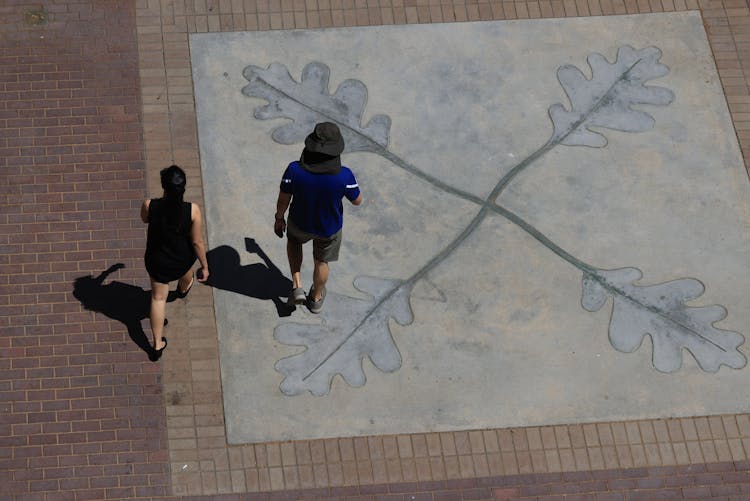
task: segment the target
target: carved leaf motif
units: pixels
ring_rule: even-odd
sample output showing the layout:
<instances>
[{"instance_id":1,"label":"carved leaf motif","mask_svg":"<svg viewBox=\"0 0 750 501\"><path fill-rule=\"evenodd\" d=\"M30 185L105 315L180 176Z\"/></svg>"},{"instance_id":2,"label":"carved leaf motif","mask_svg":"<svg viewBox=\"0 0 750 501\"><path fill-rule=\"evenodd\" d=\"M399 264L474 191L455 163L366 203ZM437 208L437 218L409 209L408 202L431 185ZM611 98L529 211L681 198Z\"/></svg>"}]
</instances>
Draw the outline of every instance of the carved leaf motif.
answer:
<instances>
[{"instance_id":1,"label":"carved leaf motif","mask_svg":"<svg viewBox=\"0 0 750 501\"><path fill-rule=\"evenodd\" d=\"M650 335L653 343L653 365L660 372L673 372L681 367L683 347L690 352L704 371L717 372L722 364L738 370L746 365L746 357L737 350L745 338L739 333L715 328L713 324L725 318L728 312L720 305L689 307L684 302L700 297L704 291L704 286L698 279L684 278L649 286L633 285L643 275L637 268L623 268L612 270L596 270L583 275L582 306L589 311L598 311L611 295L614 299L609 332L610 341L615 349L624 352L632 352L638 349L645 335Z\"/></svg>"},{"instance_id":2,"label":"carved leaf motif","mask_svg":"<svg viewBox=\"0 0 750 501\"><path fill-rule=\"evenodd\" d=\"M576 66L568 65L558 68L558 78L570 101L571 108L568 112L561 103L549 107L549 114L555 128L550 142L603 148L608 141L602 134L592 131L590 127L599 127L628 132L640 132L651 129L655 122L652 116L642 111L636 110L631 107L638 104L669 105L674 99L673 91L665 88L643 85L646 81L666 75L669 71L668 67L658 62L662 52L655 46L637 50L629 46L623 46L618 49L616 61L610 64L602 54L594 53L587 58L593 77L589 80Z\"/></svg>"},{"instance_id":3,"label":"carved leaf motif","mask_svg":"<svg viewBox=\"0 0 750 501\"><path fill-rule=\"evenodd\" d=\"M302 142L313 129L316 123L327 121L338 124L345 142L345 151L375 151L378 147L387 148L391 121L387 115L376 115L364 126L360 125L367 100L367 88L361 81L352 79L344 80L331 96L328 89L330 70L327 65L319 62L311 62L304 67L300 83L294 80L285 65L273 63L266 69L251 65L244 68L243 75L249 82L242 90L243 95L265 99L268 105L256 108L254 116L259 119L289 118L294 122L273 129L272 138L282 144L293 144Z\"/></svg>"},{"instance_id":4,"label":"carved leaf motif","mask_svg":"<svg viewBox=\"0 0 750 501\"><path fill-rule=\"evenodd\" d=\"M401 325L408 325L414 320L409 301L412 285L406 282L369 277L358 277L353 284L359 290L370 295L370 299L362 300L329 292L322 315L323 321L318 325L285 323L275 328L275 338L286 345L305 346L305 351L280 360L275 365L276 370L286 375L279 388L285 395L295 395L308 391L316 396L328 395L334 375L340 374L347 383L354 387L365 385L366 378L362 365L363 357L368 357L377 368L385 372L393 372L401 367L401 357L390 332L389 321L392 317Z\"/></svg>"}]
</instances>

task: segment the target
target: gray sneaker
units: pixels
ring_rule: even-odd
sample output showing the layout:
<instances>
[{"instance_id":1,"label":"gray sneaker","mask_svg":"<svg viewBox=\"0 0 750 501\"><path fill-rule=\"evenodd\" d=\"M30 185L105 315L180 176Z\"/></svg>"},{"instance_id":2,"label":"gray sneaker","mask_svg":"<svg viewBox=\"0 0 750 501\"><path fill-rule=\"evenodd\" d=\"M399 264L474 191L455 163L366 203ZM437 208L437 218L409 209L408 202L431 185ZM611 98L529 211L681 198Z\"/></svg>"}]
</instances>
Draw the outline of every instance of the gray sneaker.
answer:
<instances>
[{"instance_id":1,"label":"gray sneaker","mask_svg":"<svg viewBox=\"0 0 750 501\"><path fill-rule=\"evenodd\" d=\"M320 313L323 307L323 305L326 295L326 287L323 288L321 297L319 301L314 301L310 298L312 298L312 292L313 288L311 287L306 303L308 308L311 313L316 314Z\"/></svg>"},{"instance_id":2,"label":"gray sneaker","mask_svg":"<svg viewBox=\"0 0 750 501\"><path fill-rule=\"evenodd\" d=\"M288 304L292 305L297 304L301 304L305 303L306 299L305 293L303 288L299 287L298 288L294 288L288 299Z\"/></svg>"}]
</instances>

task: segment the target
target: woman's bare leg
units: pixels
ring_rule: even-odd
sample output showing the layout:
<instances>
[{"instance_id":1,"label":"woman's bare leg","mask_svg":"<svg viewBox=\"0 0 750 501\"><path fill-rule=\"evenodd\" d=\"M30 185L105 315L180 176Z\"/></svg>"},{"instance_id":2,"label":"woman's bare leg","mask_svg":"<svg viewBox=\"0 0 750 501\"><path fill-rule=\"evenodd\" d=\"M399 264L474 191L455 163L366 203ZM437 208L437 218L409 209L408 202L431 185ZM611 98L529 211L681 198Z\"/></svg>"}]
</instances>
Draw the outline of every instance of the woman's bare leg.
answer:
<instances>
[{"instance_id":1,"label":"woman's bare leg","mask_svg":"<svg viewBox=\"0 0 750 501\"><path fill-rule=\"evenodd\" d=\"M192 284L193 276L192 268L191 270L189 270L179 279L177 288L178 292L184 293Z\"/></svg>"},{"instance_id":2,"label":"woman's bare leg","mask_svg":"<svg viewBox=\"0 0 750 501\"><path fill-rule=\"evenodd\" d=\"M153 336L153 344L155 351L165 347L162 338L166 307L166 302L169 291L169 285L156 282L151 278L151 296L150 319L150 323Z\"/></svg>"}]
</instances>

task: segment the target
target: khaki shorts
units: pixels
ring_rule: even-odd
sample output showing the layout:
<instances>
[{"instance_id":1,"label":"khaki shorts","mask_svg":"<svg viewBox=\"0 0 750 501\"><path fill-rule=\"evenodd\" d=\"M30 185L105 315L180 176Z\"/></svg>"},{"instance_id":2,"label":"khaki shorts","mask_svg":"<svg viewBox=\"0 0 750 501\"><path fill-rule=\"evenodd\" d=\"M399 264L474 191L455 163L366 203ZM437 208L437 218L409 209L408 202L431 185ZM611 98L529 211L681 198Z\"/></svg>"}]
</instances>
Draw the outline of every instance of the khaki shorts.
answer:
<instances>
[{"instance_id":1,"label":"khaki shorts","mask_svg":"<svg viewBox=\"0 0 750 501\"><path fill-rule=\"evenodd\" d=\"M329 237L322 237L302 231L289 219L287 222L287 236L289 240L301 244L303 244L311 240L313 241L313 256L315 260L323 262L337 262L342 239L342 230Z\"/></svg>"}]
</instances>

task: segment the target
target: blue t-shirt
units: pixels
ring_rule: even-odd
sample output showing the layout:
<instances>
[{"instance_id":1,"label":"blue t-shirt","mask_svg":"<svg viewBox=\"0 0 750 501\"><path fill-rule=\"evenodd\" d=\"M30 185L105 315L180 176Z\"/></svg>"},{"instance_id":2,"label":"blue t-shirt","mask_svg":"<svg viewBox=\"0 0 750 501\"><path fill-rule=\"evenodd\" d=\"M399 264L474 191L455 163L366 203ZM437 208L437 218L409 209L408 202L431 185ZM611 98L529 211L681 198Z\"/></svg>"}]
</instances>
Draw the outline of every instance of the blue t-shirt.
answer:
<instances>
[{"instance_id":1,"label":"blue t-shirt","mask_svg":"<svg viewBox=\"0 0 750 501\"><path fill-rule=\"evenodd\" d=\"M357 182L351 170L343 165L337 174L314 174L305 169L296 161L289 164L282 177L280 188L282 192L292 195L289 217L299 229L305 232L322 237L329 237L341 230L343 223L343 211L342 198L346 197L350 201L356 200L360 193Z\"/></svg>"}]
</instances>

